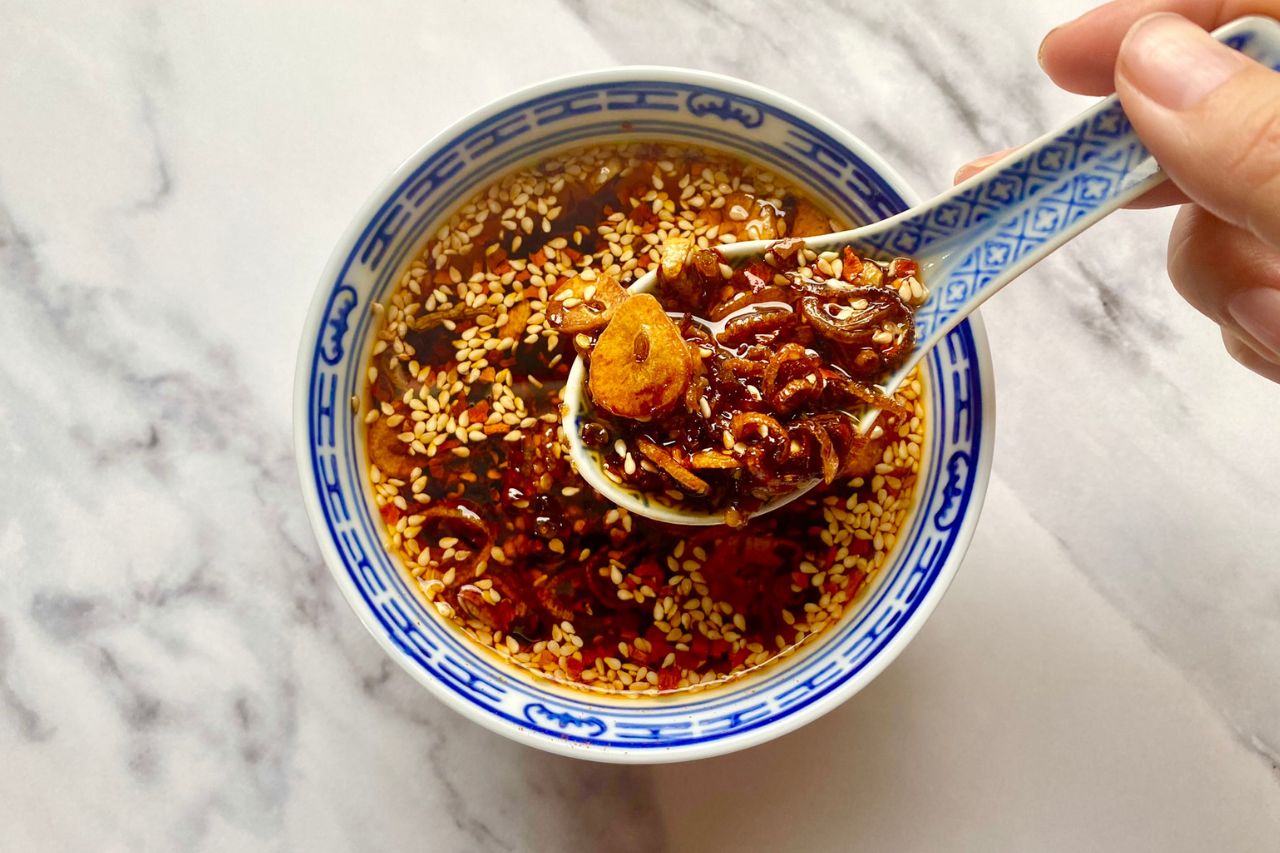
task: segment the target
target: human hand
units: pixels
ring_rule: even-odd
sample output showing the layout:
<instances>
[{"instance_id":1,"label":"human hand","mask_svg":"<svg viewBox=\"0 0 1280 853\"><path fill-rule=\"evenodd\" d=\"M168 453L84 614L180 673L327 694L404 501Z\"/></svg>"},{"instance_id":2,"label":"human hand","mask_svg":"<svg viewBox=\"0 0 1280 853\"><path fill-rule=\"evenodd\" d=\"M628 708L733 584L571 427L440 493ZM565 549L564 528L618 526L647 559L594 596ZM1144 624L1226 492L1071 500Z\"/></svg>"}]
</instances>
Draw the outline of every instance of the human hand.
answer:
<instances>
[{"instance_id":1,"label":"human hand","mask_svg":"<svg viewBox=\"0 0 1280 853\"><path fill-rule=\"evenodd\" d=\"M1280 17L1280 0L1114 0L1051 32L1041 45L1039 59L1046 73L1062 88L1082 94L1105 95L1115 90L1139 136L1171 180L1145 196L1135 206L1182 204L1168 240L1168 271L1175 288L1192 305L1220 325L1225 347L1238 362L1272 381L1280 382L1280 75L1214 40L1203 31L1251 13ZM957 183L1010 153L1006 151L976 160L958 170Z\"/></svg>"}]
</instances>

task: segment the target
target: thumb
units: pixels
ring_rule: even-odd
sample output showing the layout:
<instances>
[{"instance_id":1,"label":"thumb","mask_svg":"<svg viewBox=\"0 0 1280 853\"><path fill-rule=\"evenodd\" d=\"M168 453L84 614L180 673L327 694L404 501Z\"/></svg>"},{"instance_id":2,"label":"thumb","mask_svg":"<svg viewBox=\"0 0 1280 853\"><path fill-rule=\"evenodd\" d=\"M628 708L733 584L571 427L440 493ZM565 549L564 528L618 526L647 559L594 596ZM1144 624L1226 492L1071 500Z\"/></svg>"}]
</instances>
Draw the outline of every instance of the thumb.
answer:
<instances>
[{"instance_id":1,"label":"thumb","mask_svg":"<svg viewBox=\"0 0 1280 853\"><path fill-rule=\"evenodd\" d=\"M1222 219L1251 232L1273 246L1280 247L1280 75L1220 43L1178 14L1160 13L1141 19L1129 32L1121 46L1116 65L1116 90L1136 131L1168 175L1192 200Z\"/></svg>"}]
</instances>

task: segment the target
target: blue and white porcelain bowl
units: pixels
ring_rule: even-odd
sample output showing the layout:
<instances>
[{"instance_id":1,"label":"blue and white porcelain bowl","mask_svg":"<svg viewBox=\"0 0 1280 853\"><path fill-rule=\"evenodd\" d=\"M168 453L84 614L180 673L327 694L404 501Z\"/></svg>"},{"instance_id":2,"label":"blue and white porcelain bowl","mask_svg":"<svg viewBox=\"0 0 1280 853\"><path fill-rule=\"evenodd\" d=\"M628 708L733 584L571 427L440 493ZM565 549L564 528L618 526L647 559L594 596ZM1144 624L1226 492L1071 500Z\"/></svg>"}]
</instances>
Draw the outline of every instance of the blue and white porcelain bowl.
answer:
<instances>
[{"instance_id":1,"label":"blue and white porcelain bowl","mask_svg":"<svg viewBox=\"0 0 1280 853\"><path fill-rule=\"evenodd\" d=\"M855 221L869 221L897 213L916 201L900 177L858 138L788 98L740 80L682 69L632 66L565 77L523 90L470 114L420 149L383 184L344 233L321 279L304 330L296 375L295 440L304 498L324 558L352 608L388 654L446 705L506 737L552 752L601 761L654 762L686 760L724 753L769 740L820 716L862 689L899 654L933 611L957 570L976 524L990 471L993 431L992 373L982 326L976 316L955 329L926 360L927 440L914 513L905 524L895 552L860 600L837 623L797 652L754 674L697 692L666 697L616 697L570 689L514 667L460 633L425 604L412 580L387 548L367 480L362 424L347 401L364 395L363 383L374 330L369 305L387 298L407 265L440 221L488 182L532 158L592 141L656 138L708 144L768 165Z\"/></svg>"}]
</instances>

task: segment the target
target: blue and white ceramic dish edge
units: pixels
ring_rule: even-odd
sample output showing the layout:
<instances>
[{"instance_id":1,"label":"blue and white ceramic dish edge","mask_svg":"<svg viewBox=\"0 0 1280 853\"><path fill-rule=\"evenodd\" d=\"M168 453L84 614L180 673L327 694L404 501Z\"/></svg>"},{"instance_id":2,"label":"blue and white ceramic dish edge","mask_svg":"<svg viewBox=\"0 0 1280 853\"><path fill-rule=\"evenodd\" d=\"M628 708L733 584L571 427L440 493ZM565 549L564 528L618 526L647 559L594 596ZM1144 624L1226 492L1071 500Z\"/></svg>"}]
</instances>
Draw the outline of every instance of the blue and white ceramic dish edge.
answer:
<instances>
[{"instance_id":1,"label":"blue and white ceramic dish edge","mask_svg":"<svg viewBox=\"0 0 1280 853\"><path fill-rule=\"evenodd\" d=\"M808 188L841 212L868 221L898 212L916 201L899 176L853 135L782 95L733 78L678 68L625 67L558 78L515 93L462 118L404 162L363 207L344 234L324 271L305 323L295 379L295 442L304 501L325 561L358 617L387 653L449 707L508 738L552 752L600 761L649 763L709 757L770 740L826 713L874 679L915 635L945 592L973 535L990 471L994 428L993 381L985 334L977 317L957 327L927 360L928 440L914 510L895 551L867 594L840 621L799 652L752 675L691 694L651 698L609 696L564 688L502 662L428 609L395 558L388 554L366 480L362 430L347 401L364 395L364 372L372 334L369 304L388 295L402 270L434 226L488 181L545 152L606 139L664 138L709 144L769 165Z\"/></svg>"}]
</instances>

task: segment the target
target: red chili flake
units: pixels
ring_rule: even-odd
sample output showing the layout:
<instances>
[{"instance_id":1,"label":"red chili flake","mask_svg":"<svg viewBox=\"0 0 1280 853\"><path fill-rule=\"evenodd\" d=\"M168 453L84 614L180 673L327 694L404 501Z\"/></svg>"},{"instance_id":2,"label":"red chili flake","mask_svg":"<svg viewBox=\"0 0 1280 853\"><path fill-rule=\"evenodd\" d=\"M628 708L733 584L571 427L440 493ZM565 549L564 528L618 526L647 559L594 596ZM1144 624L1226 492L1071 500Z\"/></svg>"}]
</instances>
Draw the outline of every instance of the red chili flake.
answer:
<instances>
[{"instance_id":1,"label":"red chili flake","mask_svg":"<svg viewBox=\"0 0 1280 853\"><path fill-rule=\"evenodd\" d=\"M750 650L744 647L730 653L728 659L730 666L734 668L742 666L746 659L750 654Z\"/></svg>"},{"instance_id":2,"label":"red chili flake","mask_svg":"<svg viewBox=\"0 0 1280 853\"><path fill-rule=\"evenodd\" d=\"M744 289L741 284L745 284L745 289L756 293L771 285L774 272L773 268L761 260L757 260L744 267L735 278L735 285L734 290L740 291ZM741 283L736 280L741 278Z\"/></svg>"},{"instance_id":3,"label":"red chili flake","mask_svg":"<svg viewBox=\"0 0 1280 853\"><path fill-rule=\"evenodd\" d=\"M857 277L863 266L863 262L851 248L846 246L843 251L842 278L847 282L853 282Z\"/></svg>"},{"instance_id":4,"label":"red chili flake","mask_svg":"<svg viewBox=\"0 0 1280 853\"><path fill-rule=\"evenodd\" d=\"M681 675L680 670L676 667L670 666L659 669L658 676L658 688L661 690L673 690L678 686Z\"/></svg>"},{"instance_id":5,"label":"red chili flake","mask_svg":"<svg viewBox=\"0 0 1280 853\"><path fill-rule=\"evenodd\" d=\"M630 221L639 226L644 226L652 223L657 220L657 216L647 204L641 204L634 207L628 216Z\"/></svg>"},{"instance_id":6,"label":"red chili flake","mask_svg":"<svg viewBox=\"0 0 1280 853\"><path fill-rule=\"evenodd\" d=\"M575 680L579 680L585 665L584 661L579 660L574 657L565 658L563 665L568 675Z\"/></svg>"},{"instance_id":7,"label":"red chili flake","mask_svg":"<svg viewBox=\"0 0 1280 853\"><path fill-rule=\"evenodd\" d=\"M656 560L650 560L640 564L631 570L631 574L635 575L641 585L647 585L656 592L664 583L664 574L658 566Z\"/></svg>"},{"instance_id":8,"label":"red chili flake","mask_svg":"<svg viewBox=\"0 0 1280 853\"><path fill-rule=\"evenodd\" d=\"M398 507L391 503L389 503L380 508L380 513L387 524L391 525L395 525L404 514Z\"/></svg>"},{"instance_id":9,"label":"red chili flake","mask_svg":"<svg viewBox=\"0 0 1280 853\"><path fill-rule=\"evenodd\" d=\"M890 263L888 272L891 278L903 278L918 274L918 264L913 260L901 257L895 259Z\"/></svg>"},{"instance_id":10,"label":"red chili flake","mask_svg":"<svg viewBox=\"0 0 1280 853\"><path fill-rule=\"evenodd\" d=\"M761 598L763 581L781 570L782 562L775 550L776 542L773 538L748 534L719 542L710 557L701 570L713 599L729 603L737 611L744 611ZM752 572L742 572L743 566L752 566Z\"/></svg>"},{"instance_id":11,"label":"red chili flake","mask_svg":"<svg viewBox=\"0 0 1280 853\"><path fill-rule=\"evenodd\" d=\"M699 656L690 650L677 650L675 653L675 664L684 670L693 671L698 671L705 659Z\"/></svg>"},{"instance_id":12,"label":"red chili flake","mask_svg":"<svg viewBox=\"0 0 1280 853\"><path fill-rule=\"evenodd\" d=\"M656 663L661 663L670 652L674 651L674 647L666 639L664 633L654 626L650 626L645 635L645 639L650 643L651 647L650 658Z\"/></svg>"},{"instance_id":13,"label":"red chili flake","mask_svg":"<svg viewBox=\"0 0 1280 853\"><path fill-rule=\"evenodd\" d=\"M492 629L507 632L514 619L514 604L510 599L505 599L496 604L492 604L485 599L482 593L473 586L467 585L457 592L458 605L465 613L487 625Z\"/></svg>"}]
</instances>

